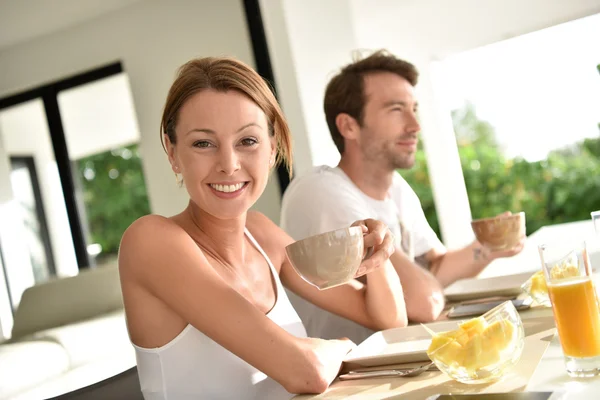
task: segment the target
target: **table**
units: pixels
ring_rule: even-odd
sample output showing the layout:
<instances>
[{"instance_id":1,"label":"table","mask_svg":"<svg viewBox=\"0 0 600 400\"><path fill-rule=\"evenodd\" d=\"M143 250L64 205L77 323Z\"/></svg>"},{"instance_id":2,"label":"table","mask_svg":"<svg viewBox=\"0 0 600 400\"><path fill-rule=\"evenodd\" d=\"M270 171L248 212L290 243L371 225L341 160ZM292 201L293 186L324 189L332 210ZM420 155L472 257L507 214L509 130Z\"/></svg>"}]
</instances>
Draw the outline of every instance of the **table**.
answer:
<instances>
[{"instance_id":1,"label":"table","mask_svg":"<svg viewBox=\"0 0 600 400\"><path fill-rule=\"evenodd\" d=\"M536 307L519 312L526 329L526 345L520 361L508 377L499 382L481 385L467 385L452 380L439 371L431 371L414 378L376 378L351 381L335 381L326 392L320 395L303 395L294 397L295 400L338 399L362 400L377 399L425 399L430 396L441 393L481 393L535 391L570 391L561 399L587 399L600 398L600 378L584 379L572 379L566 374L562 351L557 337L551 308ZM426 325L435 326L436 322ZM395 328L401 330L407 328Z\"/></svg>"},{"instance_id":2,"label":"table","mask_svg":"<svg viewBox=\"0 0 600 400\"><path fill-rule=\"evenodd\" d=\"M600 398L600 377L584 379L576 379L569 377L566 373L563 358L563 353L557 335L554 335L547 350L546 350L538 367L531 378L525 390L528 391L564 391L566 396L562 399L593 399Z\"/></svg>"}]
</instances>

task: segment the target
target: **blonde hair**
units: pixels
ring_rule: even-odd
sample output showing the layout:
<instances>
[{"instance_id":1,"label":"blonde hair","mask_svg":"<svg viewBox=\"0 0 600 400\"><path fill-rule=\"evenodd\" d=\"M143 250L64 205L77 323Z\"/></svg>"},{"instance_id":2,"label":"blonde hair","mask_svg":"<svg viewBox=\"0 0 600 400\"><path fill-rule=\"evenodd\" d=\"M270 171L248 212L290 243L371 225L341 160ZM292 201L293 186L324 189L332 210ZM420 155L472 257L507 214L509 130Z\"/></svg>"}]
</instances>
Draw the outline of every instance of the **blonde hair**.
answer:
<instances>
[{"instance_id":1,"label":"blonde hair","mask_svg":"<svg viewBox=\"0 0 600 400\"><path fill-rule=\"evenodd\" d=\"M246 64L236 59L225 57L205 57L191 60L179 68L176 78L169 91L165 105L160 126L161 142L165 149L163 135L167 135L172 144L176 144L176 135L175 131L181 107L191 97L202 90L211 89L221 92L235 90L247 96L265 113L268 122L270 135L275 137L277 154L274 166L284 163L291 177L292 173L292 154L291 133L278 103L271 89L258 73Z\"/></svg>"}]
</instances>

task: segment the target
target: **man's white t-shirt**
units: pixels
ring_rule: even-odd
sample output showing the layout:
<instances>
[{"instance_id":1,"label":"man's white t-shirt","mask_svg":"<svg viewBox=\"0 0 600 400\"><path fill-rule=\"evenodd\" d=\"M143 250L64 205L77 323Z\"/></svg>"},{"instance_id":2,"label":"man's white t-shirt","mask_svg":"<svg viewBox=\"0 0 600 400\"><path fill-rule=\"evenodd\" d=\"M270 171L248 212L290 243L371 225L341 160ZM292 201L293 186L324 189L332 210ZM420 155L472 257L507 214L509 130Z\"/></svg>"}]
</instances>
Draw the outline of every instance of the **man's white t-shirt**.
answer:
<instances>
[{"instance_id":1,"label":"man's white t-shirt","mask_svg":"<svg viewBox=\"0 0 600 400\"><path fill-rule=\"evenodd\" d=\"M295 240L348 226L356 221L371 218L380 220L388 226L395 237L397 251L403 251L412 258L421 256L433 249L443 249L443 245L426 220L421 204L416 194L405 180L398 173L394 174L393 183L386 200L376 200L363 193L341 169L327 166L319 166L303 176L293 179L283 197L280 225ZM289 298L304 324L309 336L330 339L346 337L358 344L374 332L367 328L321 309L289 291Z\"/></svg>"}]
</instances>

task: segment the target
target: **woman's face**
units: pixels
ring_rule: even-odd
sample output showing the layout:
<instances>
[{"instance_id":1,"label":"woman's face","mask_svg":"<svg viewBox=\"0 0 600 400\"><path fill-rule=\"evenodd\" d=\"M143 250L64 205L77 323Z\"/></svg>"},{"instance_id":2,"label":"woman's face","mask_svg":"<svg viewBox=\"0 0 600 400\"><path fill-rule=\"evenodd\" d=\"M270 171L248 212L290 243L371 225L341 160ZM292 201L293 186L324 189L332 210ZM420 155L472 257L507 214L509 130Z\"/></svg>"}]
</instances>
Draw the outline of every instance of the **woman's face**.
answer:
<instances>
[{"instance_id":1,"label":"woman's face","mask_svg":"<svg viewBox=\"0 0 600 400\"><path fill-rule=\"evenodd\" d=\"M269 134L267 119L263 111L249 98L237 91L218 92L210 89L201 91L187 100L180 110L176 130L176 144L172 145L167 139L167 148L173 171L182 174L184 184L193 202L204 211L215 217L223 219L235 218L246 212L257 200L263 192L267 183L270 169L275 159L275 141Z\"/></svg>"}]
</instances>

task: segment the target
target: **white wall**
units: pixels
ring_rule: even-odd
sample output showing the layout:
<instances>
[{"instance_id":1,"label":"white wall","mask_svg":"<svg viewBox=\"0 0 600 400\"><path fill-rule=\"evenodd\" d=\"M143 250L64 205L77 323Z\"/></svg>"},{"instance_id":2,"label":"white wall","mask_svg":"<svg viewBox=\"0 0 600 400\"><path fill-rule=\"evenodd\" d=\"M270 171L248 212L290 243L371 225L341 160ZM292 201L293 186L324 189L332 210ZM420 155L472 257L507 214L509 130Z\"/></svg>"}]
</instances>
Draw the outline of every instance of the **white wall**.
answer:
<instances>
[{"instance_id":1,"label":"white wall","mask_svg":"<svg viewBox=\"0 0 600 400\"><path fill-rule=\"evenodd\" d=\"M370 0L351 0L357 38L361 46L378 46L392 48L408 59L426 60L439 59L451 54L524 34L600 12L600 3L596 0L488 0L484 2L477 0L425 0L413 1L377 0L377 8Z\"/></svg>"},{"instance_id":2,"label":"white wall","mask_svg":"<svg viewBox=\"0 0 600 400\"><path fill-rule=\"evenodd\" d=\"M91 155L108 151L116 147L127 145L138 142L140 135L128 77L126 73L121 73L107 78L70 89L59 93L57 97L70 160L76 160Z\"/></svg>"},{"instance_id":3,"label":"white wall","mask_svg":"<svg viewBox=\"0 0 600 400\"><path fill-rule=\"evenodd\" d=\"M420 70L421 76L417 91L421 105L422 137L427 157L437 211L445 244L450 247L459 247L474 239L469 224L471 216L450 116L435 92L435 82L438 77L435 62L451 54L499 41L600 12L600 3L596 0L527 0L492 0L483 2L476 0L455 0L449 1L431 0L409 1L379 0L376 4L367 0L351 0L355 33L360 48L386 48L403 58L415 63Z\"/></svg>"},{"instance_id":4,"label":"white wall","mask_svg":"<svg viewBox=\"0 0 600 400\"><path fill-rule=\"evenodd\" d=\"M159 142L159 125L162 108L169 87L179 66L193 57L211 55L231 55L253 65L253 58L241 0L204 1L194 0L179 0L172 2L148 0L130 6L81 25L0 52L0 97L120 60L129 77L139 125L143 163L150 203L153 212L169 216L180 211L187 203L185 191L178 188ZM278 221L279 209L279 195L276 178L269 186L257 206L269 216Z\"/></svg>"},{"instance_id":5,"label":"white wall","mask_svg":"<svg viewBox=\"0 0 600 400\"><path fill-rule=\"evenodd\" d=\"M326 85L333 75L344 65L351 62L351 53L356 47L351 11L346 0L330 0L326 1L314 0L262 0L261 5L270 54L279 91L281 103L293 133L295 165L297 175L301 175L315 165L336 165L339 161L339 154L331 138L326 122L323 109L323 97Z\"/></svg>"}]
</instances>

